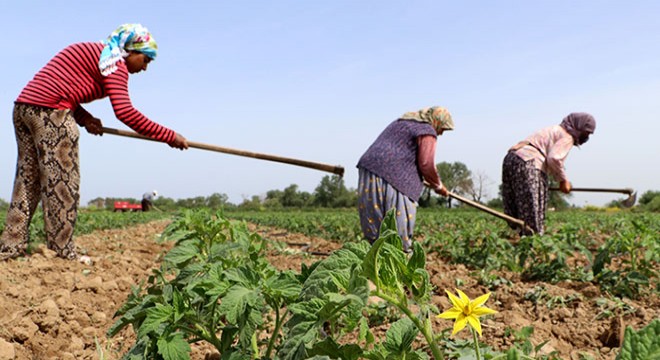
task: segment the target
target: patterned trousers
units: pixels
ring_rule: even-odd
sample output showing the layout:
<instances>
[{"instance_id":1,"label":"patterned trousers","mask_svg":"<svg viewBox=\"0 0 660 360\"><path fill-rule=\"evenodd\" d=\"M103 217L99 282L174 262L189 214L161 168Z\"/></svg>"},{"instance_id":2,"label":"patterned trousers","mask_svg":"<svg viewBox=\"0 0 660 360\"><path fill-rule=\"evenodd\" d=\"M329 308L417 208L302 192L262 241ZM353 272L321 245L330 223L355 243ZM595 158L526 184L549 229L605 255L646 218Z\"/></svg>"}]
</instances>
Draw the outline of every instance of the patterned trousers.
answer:
<instances>
[{"instance_id":1,"label":"patterned trousers","mask_svg":"<svg viewBox=\"0 0 660 360\"><path fill-rule=\"evenodd\" d=\"M395 215L398 234L401 238L404 251L412 250L412 237L416 219L416 213L417 207L416 203L406 196L402 194L380 177L360 167L359 172L358 195L358 210L360 218L361 226L364 235L372 244L379 238L380 227L383 219L388 210L395 209Z\"/></svg>"},{"instance_id":2,"label":"patterned trousers","mask_svg":"<svg viewBox=\"0 0 660 360\"><path fill-rule=\"evenodd\" d=\"M548 199L548 180L547 175L540 170L534 167L531 161L526 162L512 151L504 158L502 170L502 195L504 208L504 212L508 215L523 220L534 232L542 235L544 232L545 214L546 206ZM532 235L524 231L514 224L509 224L512 228L517 229L521 234L528 235Z\"/></svg>"},{"instance_id":3,"label":"patterned trousers","mask_svg":"<svg viewBox=\"0 0 660 360\"><path fill-rule=\"evenodd\" d=\"M73 232L76 220L79 200L79 185L80 181L78 149L79 130L70 110L58 110L23 104L15 104L13 117L18 150L17 165L12 197L6 219L4 231L0 240L0 255L6 258L19 256L25 253L29 240L29 225L40 201L42 202L47 247L55 251L60 258L75 259L77 255L73 241Z\"/></svg>"}]
</instances>

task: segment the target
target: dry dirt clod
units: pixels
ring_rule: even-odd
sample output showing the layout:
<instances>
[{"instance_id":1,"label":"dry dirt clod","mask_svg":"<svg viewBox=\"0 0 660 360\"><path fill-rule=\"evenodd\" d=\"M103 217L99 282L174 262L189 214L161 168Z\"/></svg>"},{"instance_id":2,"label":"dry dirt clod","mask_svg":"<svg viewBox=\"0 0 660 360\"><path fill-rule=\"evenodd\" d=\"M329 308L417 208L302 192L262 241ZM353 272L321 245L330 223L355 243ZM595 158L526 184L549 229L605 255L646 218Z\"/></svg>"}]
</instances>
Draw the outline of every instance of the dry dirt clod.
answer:
<instances>
[{"instance_id":1,"label":"dry dirt clod","mask_svg":"<svg viewBox=\"0 0 660 360\"><path fill-rule=\"evenodd\" d=\"M623 322L622 316L617 316L612 318L609 328L608 328L601 334L599 338L603 345L607 347L614 348L620 347L623 342L624 332L625 328Z\"/></svg>"}]
</instances>

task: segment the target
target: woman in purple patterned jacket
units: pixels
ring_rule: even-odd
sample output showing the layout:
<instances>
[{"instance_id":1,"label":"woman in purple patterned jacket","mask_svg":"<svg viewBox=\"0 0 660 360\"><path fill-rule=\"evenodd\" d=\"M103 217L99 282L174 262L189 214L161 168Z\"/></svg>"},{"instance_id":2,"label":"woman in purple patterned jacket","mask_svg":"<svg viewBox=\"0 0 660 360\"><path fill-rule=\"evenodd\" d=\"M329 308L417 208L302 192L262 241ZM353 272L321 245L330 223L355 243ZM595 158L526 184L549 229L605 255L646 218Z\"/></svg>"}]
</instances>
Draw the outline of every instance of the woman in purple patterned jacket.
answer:
<instances>
[{"instance_id":1,"label":"woman in purple patterned jacket","mask_svg":"<svg viewBox=\"0 0 660 360\"><path fill-rule=\"evenodd\" d=\"M381 224L385 214L391 209L396 210L396 221L398 232L402 239L405 252L411 250L412 238L415 223L417 202L424 187L423 181L426 181L435 192L443 196L448 196L447 190L440 180L435 164L435 154L437 137L445 131L455 129L451 114L444 108L436 106L404 114L388 126L362 156L357 165L359 172L358 197L359 197L358 207L363 234L372 244L378 237Z\"/></svg>"}]
</instances>

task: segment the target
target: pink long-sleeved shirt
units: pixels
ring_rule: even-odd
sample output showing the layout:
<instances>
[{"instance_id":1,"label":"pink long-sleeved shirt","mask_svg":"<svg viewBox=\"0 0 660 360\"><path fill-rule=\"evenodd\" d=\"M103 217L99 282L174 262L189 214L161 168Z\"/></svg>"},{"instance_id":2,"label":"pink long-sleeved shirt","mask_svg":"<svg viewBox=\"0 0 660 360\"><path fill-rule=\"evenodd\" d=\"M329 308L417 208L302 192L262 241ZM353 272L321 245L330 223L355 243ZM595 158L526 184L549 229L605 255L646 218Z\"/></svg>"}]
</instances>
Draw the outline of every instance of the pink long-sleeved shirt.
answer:
<instances>
[{"instance_id":1,"label":"pink long-sleeved shirt","mask_svg":"<svg viewBox=\"0 0 660 360\"><path fill-rule=\"evenodd\" d=\"M532 160L535 167L545 173L550 174L558 181L568 181L564 165L565 160L574 143L572 136L563 128L559 125L555 125L540 130L526 138L523 142L527 142L530 145L525 145L515 151L516 155L526 161Z\"/></svg>"}]
</instances>

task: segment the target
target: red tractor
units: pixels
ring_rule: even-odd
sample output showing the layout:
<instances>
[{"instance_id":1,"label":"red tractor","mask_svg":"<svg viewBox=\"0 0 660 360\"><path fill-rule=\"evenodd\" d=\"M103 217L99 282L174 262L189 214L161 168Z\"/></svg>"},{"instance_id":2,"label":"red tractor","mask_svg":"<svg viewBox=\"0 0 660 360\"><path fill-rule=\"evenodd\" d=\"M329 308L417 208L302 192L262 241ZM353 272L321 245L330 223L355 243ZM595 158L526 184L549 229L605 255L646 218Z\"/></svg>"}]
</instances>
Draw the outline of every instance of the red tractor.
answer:
<instances>
[{"instance_id":1,"label":"red tractor","mask_svg":"<svg viewBox=\"0 0 660 360\"><path fill-rule=\"evenodd\" d=\"M132 204L127 201L115 201L114 204L114 210L115 212L122 211L120 212L133 211L139 211L143 210L141 204Z\"/></svg>"}]
</instances>

